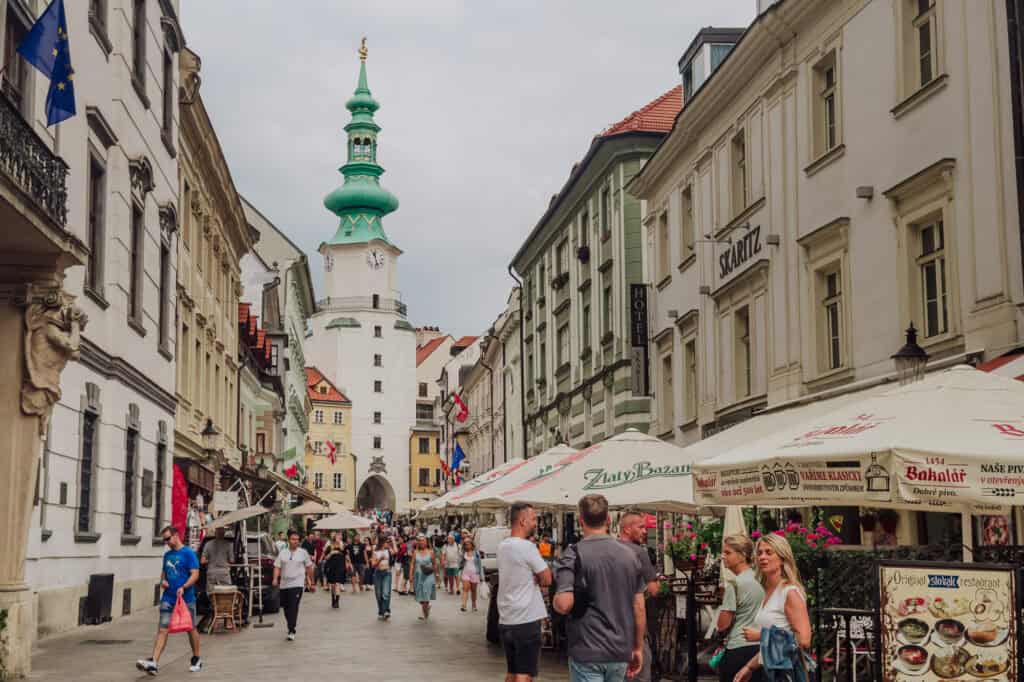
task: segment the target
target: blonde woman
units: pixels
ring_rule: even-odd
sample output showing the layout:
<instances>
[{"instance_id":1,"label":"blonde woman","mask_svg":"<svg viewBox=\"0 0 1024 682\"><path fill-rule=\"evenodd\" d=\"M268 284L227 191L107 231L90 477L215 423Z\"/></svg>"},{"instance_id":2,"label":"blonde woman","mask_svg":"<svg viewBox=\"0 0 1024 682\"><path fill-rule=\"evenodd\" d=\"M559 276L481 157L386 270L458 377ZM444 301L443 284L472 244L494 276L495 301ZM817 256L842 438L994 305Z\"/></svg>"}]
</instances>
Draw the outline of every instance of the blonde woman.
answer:
<instances>
[{"instance_id":1,"label":"blonde woman","mask_svg":"<svg viewBox=\"0 0 1024 682\"><path fill-rule=\"evenodd\" d=\"M811 629L806 602L806 593L798 572L792 550L784 536L769 534L758 540L755 549L759 578L765 593L765 597L751 627L743 628L743 635L748 642L761 642L761 632L774 626L792 634L801 650L809 649L811 642ZM733 682L749 682L755 672L762 667L762 653L757 654L737 672ZM775 680L783 679L776 675Z\"/></svg>"},{"instance_id":2,"label":"blonde woman","mask_svg":"<svg viewBox=\"0 0 1024 682\"><path fill-rule=\"evenodd\" d=\"M723 538L722 559L725 566L736 576L727 583L717 623L717 629L724 641L725 653L718 666L719 682L732 682L741 668L759 653L759 645L748 642L744 636L744 629L753 625L757 614L764 600L765 593L752 568L754 551L754 544L749 537L743 534L735 534ZM752 682L759 682L762 678L761 670L752 675Z\"/></svg>"},{"instance_id":3,"label":"blonde woman","mask_svg":"<svg viewBox=\"0 0 1024 682\"><path fill-rule=\"evenodd\" d=\"M467 600L471 595L472 611L477 612L477 600L478 586L483 575L482 563L480 555L472 539L466 537L463 541L460 563L460 572L462 583L462 594L461 611L466 612Z\"/></svg>"},{"instance_id":4,"label":"blonde woman","mask_svg":"<svg viewBox=\"0 0 1024 682\"><path fill-rule=\"evenodd\" d=\"M418 617L420 621L428 621L430 613L431 601L436 600L436 576L439 571L440 565L439 557L429 546L425 537L421 535L418 539L418 546L413 554L410 571L410 580L414 587L415 598L421 605L422 615Z\"/></svg>"}]
</instances>

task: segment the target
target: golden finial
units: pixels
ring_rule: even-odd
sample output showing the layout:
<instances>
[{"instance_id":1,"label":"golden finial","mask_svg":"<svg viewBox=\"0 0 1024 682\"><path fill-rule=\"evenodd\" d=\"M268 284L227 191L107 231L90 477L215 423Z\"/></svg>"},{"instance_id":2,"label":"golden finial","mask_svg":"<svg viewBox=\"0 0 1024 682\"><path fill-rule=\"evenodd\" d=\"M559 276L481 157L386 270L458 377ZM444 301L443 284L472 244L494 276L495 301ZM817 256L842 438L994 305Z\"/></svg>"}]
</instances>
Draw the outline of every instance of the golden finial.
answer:
<instances>
[{"instance_id":1,"label":"golden finial","mask_svg":"<svg viewBox=\"0 0 1024 682\"><path fill-rule=\"evenodd\" d=\"M365 62L368 55L368 49L366 43L366 38L365 35L362 39L360 48L359 49L359 56L361 61Z\"/></svg>"}]
</instances>

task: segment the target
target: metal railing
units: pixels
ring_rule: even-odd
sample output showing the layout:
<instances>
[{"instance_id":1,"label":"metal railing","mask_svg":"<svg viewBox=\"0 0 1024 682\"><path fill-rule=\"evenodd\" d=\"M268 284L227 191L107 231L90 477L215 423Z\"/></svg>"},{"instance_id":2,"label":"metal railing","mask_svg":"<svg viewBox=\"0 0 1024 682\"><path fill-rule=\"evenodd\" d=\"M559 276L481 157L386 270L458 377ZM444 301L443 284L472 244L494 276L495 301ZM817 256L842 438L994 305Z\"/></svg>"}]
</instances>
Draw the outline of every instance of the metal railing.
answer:
<instances>
[{"instance_id":1,"label":"metal railing","mask_svg":"<svg viewBox=\"0 0 1024 682\"><path fill-rule=\"evenodd\" d=\"M396 312L404 318L407 314L407 305L399 300L380 297L328 297L317 301L317 310L329 312L339 312L363 310L379 310L385 312Z\"/></svg>"},{"instance_id":2,"label":"metal railing","mask_svg":"<svg viewBox=\"0 0 1024 682\"><path fill-rule=\"evenodd\" d=\"M46 145L7 97L0 95L0 173L28 196L39 209L63 229L67 223L67 164Z\"/></svg>"}]
</instances>

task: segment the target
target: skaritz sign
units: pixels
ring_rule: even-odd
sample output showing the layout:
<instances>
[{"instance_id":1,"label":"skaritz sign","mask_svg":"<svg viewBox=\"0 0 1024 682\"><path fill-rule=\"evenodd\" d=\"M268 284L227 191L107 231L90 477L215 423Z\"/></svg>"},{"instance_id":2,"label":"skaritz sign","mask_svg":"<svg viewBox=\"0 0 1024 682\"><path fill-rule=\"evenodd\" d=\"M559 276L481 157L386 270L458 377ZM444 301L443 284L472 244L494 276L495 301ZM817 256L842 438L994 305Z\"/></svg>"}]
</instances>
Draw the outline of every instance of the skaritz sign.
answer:
<instances>
[{"instance_id":1,"label":"skaritz sign","mask_svg":"<svg viewBox=\"0 0 1024 682\"><path fill-rule=\"evenodd\" d=\"M719 279L723 280L748 261L754 256L760 253L762 249L760 238L760 226L748 230L746 234L732 243L729 248L719 256L719 264L720 270Z\"/></svg>"}]
</instances>

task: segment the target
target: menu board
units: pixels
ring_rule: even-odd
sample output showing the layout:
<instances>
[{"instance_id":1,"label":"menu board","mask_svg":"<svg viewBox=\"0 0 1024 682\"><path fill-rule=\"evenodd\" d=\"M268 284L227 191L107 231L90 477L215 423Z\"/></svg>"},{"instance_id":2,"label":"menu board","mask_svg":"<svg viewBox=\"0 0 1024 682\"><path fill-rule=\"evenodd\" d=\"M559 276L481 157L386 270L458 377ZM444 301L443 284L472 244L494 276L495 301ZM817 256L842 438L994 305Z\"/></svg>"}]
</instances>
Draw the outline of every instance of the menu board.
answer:
<instances>
[{"instance_id":1,"label":"menu board","mask_svg":"<svg viewBox=\"0 0 1024 682\"><path fill-rule=\"evenodd\" d=\"M884 682L914 682L991 680L995 682L1018 681L1015 571L1011 567L979 564L914 563L882 562L879 567L881 620L882 678Z\"/></svg>"}]
</instances>

